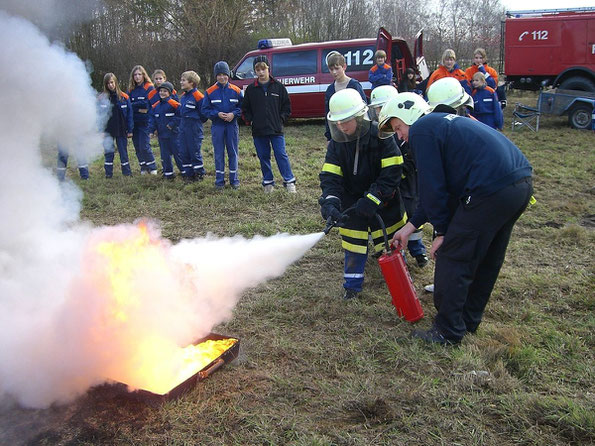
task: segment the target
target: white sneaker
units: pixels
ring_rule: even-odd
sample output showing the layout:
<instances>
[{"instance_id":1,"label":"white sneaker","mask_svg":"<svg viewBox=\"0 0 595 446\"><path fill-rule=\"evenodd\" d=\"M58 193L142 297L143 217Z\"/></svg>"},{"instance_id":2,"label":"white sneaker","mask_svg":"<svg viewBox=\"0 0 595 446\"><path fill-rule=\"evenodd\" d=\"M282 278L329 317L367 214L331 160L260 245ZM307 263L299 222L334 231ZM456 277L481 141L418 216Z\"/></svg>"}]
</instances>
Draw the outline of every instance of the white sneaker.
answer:
<instances>
[{"instance_id":1,"label":"white sneaker","mask_svg":"<svg viewBox=\"0 0 595 446\"><path fill-rule=\"evenodd\" d=\"M274 190L274 186L272 184L268 184L263 187L264 191L264 193L270 193Z\"/></svg>"},{"instance_id":2,"label":"white sneaker","mask_svg":"<svg viewBox=\"0 0 595 446\"><path fill-rule=\"evenodd\" d=\"M151 170L150 173L152 175L156 175L158 174L157 170Z\"/></svg>"},{"instance_id":3,"label":"white sneaker","mask_svg":"<svg viewBox=\"0 0 595 446\"><path fill-rule=\"evenodd\" d=\"M424 290L427 292L432 293L434 292L434 284L430 284L426 286L424 286Z\"/></svg>"},{"instance_id":4,"label":"white sneaker","mask_svg":"<svg viewBox=\"0 0 595 446\"><path fill-rule=\"evenodd\" d=\"M285 185L285 187L288 193L296 193L296 188L295 183L289 183Z\"/></svg>"}]
</instances>

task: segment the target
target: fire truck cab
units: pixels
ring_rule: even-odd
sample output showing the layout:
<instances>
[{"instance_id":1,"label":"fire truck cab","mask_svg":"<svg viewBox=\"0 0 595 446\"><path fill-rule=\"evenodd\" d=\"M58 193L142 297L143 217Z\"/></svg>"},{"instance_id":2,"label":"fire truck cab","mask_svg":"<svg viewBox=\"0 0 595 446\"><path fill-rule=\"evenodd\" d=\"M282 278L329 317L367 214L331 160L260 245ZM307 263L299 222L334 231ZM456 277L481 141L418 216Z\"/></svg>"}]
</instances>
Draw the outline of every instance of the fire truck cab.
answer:
<instances>
[{"instance_id":1,"label":"fire truck cab","mask_svg":"<svg viewBox=\"0 0 595 446\"><path fill-rule=\"evenodd\" d=\"M505 72L507 81L512 83L513 88L529 90L538 90L542 87L551 86L567 90L575 90L595 92L595 7L582 8L543 10L507 11L503 29L504 33Z\"/></svg>"},{"instance_id":2,"label":"fire truck cab","mask_svg":"<svg viewBox=\"0 0 595 446\"><path fill-rule=\"evenodd\" d=\"M335 50L344 55L347 65L347 75L360 81L368 97L372 86L368 80L368 72L375 62L374 54L377 49L383 49L387 54L387 59L393 67L394 82L398 83L404 75L406 69L412 67L419 75L421 81L430 75L423 56L423 31L417 34L413 54L404 39L394 38L384 28L380 28L377 38L343 40L292 45L290 39L266 39L259 41L257 50L249 51L235 66L232 73L232 83L243 89L255 81L255 74L253 70L253 61L256 56L266 55L270 63L271 75L287 88L291 102L293 118L313 118L324 117L325 113L324 95L333 78L326 64L326 58L329 52Z\"/></svg>"}]
</instances>

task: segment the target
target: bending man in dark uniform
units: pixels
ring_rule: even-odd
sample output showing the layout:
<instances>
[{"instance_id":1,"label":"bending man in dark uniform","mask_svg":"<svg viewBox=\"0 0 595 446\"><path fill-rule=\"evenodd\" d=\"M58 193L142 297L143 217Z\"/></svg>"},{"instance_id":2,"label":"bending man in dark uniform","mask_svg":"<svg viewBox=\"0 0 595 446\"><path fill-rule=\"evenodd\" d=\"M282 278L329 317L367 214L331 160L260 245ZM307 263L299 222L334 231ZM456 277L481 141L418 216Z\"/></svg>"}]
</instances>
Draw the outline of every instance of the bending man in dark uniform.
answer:
<instances>
[{"instance_id":1,"label":"bending man in dark uniform","mask_svg":"<svg viewBox=\"0 0 595 446\"><path fill-rule=\"evenodd\" d=\"M404 247L409 236L416 228L428 221L433 225L435 233L430 255L436 260L434 302L438 311L432 329L425 331L417 330L412 333L413 337L441 344L458 343L467 332L474 333L478 327L503 262L513 226L527 206L532 195L532 167L520 150L502 134L474 120L445 113L430 113L430 107L417 94L401 93L386 104L381 111L379 121L380 131L396 132L399 138L408 141L418 166L419 206L407 224L396 233L393 240L400 240Z\"/></svg>"}]
</instances>

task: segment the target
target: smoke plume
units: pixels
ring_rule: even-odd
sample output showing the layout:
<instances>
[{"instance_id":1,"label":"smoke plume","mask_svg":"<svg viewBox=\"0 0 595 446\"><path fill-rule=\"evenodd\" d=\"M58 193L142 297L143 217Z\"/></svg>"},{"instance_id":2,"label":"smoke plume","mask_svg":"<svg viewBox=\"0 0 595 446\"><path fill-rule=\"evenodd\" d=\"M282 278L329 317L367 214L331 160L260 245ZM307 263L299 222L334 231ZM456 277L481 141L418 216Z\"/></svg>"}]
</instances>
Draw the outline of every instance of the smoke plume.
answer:
<instances>
[{"instance_id":1,"label":"smoke plume","mask_svg":"<svg viewBox=\"0 0 595 446\"><path fill-rule=\"evenodd\" d=\"M0 12L0 40L6 43L0 53L0 64L3 68L3 105L0 109L0 154L4 168L0 180L0 208L3 212L0 229L0 395L8 394L27 407L46 407L52 403L68 401L91 386L113 378L134 386L138 385L136 372L146 364L139 350L163 346L165 355L210 332L213 327L229 318L243 290L282 273L320 239L322 233L302 236L279 235L267 238L257 237L249 240L239 237L220 239L213 237L183 241L175 245L161 237L158 227L147 222L109 227L94 228L79 222L80 192L68 183L60 185L49 170L42 167L40 148L42 142L66 147L77 157L92 159L102 154L101 135L97 130L96 96L84 65L76 56L49 42L45 36L28 21Z\"/></svg>"}]
</instances>

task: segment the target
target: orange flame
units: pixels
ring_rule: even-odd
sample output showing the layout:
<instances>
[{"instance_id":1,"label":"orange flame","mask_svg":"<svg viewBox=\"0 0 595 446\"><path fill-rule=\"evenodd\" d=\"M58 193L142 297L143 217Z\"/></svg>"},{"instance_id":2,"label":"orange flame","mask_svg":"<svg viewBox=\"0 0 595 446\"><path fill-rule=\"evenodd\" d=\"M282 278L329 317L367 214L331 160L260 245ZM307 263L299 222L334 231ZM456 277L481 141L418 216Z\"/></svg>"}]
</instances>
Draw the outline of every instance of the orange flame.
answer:
<instances>
[{"instance_id":1,"label":"orange flame","mask_svg":"<svg viewBox=\"0 0 595 446\"><path fill-rule=\"evenodd\" d=\"M108 298L105 325L111 330L129 331L134 336L134 328L130 325L132 315L143 311L142 294L135 285L135 275L139 271L168 271L176 268L169 263L166 253L167 242L158 237L153 237L146 223L141 221L135 228L134 235L123 239L97 242L93 251L105 260L102 264L103 271L96 272L103 280L97 280ZM232 338L216 341L211 340L182 348L172 340L160 335L143 335L138 339L126 340L132 357L126 359L126 364L114 364L108 373L111 379L125 383L134 388L139 388L158 394L165 394L208 365L234 345L237 340Z\"/></svg>"}]
</instances>

